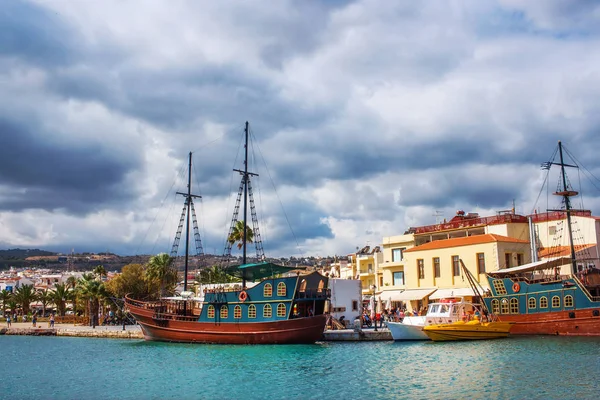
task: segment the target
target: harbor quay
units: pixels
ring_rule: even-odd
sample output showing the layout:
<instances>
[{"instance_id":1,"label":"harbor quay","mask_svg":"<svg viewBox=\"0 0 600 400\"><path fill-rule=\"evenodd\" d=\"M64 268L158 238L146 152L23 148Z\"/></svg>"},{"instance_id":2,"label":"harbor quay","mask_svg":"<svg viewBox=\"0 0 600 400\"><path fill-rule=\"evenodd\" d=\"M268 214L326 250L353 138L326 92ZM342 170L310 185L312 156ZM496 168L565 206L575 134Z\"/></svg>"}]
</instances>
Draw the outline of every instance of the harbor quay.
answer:
<instances>
[{"instance_id":1,"label":"harbor quay","mask_svg":"<svg viewBox=\"0 0 600 400\"><path fill-rule=\"evenodd\" d=\"M80 337L105 338L128 339L144 339L139 325L126 325L124 330L122 326L97 326L94 328L90 326L73 324L56 324L54 328L48 327L46 323L39 324L34 328L30 322L21 322L17 323L12 323L10 329L5 325L0 327L0 335L55 336ZM390 332L385 326L376 331L372 328L367 328L359 330L354 329L326 330L323 335L322 341L371 341L392 340Z\"/></svg>"},{"instance_id":2,"label":"harbor quay","mask_svg":"<svg viewBox=\"0 0 600 400\"><path fill-rule=\"evenodd\" d=\"M20 322L18 323L12 323L10 328L4 324L0 328L0 335L17 335L40 336L56 336L79 337L111 338L126 339L143 339L143 335L138 325L126 325L124 330L122 326L98 326L94 327L74 324L55 324L54 328L50 328L47 323L43 323L39 324L34 328L31 322Z\"/></svg>"}]
</instances>

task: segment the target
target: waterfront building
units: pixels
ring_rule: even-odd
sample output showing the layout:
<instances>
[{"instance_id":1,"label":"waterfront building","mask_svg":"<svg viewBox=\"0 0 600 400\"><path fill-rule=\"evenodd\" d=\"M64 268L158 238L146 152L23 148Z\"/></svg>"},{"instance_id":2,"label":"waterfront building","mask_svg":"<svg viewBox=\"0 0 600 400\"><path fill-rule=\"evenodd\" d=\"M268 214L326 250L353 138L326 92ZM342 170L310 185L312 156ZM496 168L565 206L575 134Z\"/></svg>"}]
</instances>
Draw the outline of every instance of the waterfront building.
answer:
<instances>
[{"instance_id":1,"label":"waterfront building","mask_svg":"<svg viewBox=\"0 0 600 400\"><path fill-rule=\"evenodd\" d=\"M486 284L485 275L486 271L522 264L531 260L528 219L509 210L490 217L481 217L477 214L460 211L450 220L437 224L409 228L404 235L383 238L383 260L379 267L383 272L383 289L380 297L394 306L403 306L413 311L418 311L426 307L428 298L437 291L433 298L448 297L452 295L469 298L473 294L467 282L461 279L459 262L461 258L482 284Z\"/></svg>"}]
</instances>

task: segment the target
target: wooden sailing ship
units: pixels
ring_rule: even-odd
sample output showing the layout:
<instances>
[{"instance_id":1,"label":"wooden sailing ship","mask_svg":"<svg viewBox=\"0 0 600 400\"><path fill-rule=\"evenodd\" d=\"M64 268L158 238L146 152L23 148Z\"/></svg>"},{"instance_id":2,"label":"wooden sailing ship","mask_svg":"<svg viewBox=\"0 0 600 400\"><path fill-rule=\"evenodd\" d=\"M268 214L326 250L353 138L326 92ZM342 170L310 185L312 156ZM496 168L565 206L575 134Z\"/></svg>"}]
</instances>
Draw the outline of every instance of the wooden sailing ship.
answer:
<instances>
[{"instance_id":1,"label":"wooden sailing ship","mask_svg":"<svg viewBox=\"0 0 600 400\"><path fill-rule=\"evenodd\" d=\"M579 244L575 242L572 226L574 216L592 217L590 211L572 209L571 198L579 194L569 186L565 168L575 166L564 163L563 146L559 141L558 148L559 161L545 163L544 167L548 169L553 165L559 166L561 171L558 190L554 194L561 197L564 207L559 210L550 210L536 218L554 219L559 218L567 224L564 230L568 235L568 245L554 250L546 251L548 258L523 265L487 273L491 290L483 299L493 314L500 315L503 321L514 323L510 334L559 335L600 336L600 270L598 264L597 244ZM596 232L598 228L598 221L594 221ZM537 242L533 239L532 246Z\"/></svg>"},{"instance_id":2,"label":"wooden sailing ship","mask_svg":"<svg viewBox=\"0 0 600 400\"><path fill-rule=\"evenodd\" d=\"M245 124L245 158L243 170L234 170L243 175L229 235L238 221L239 203L243 203L242 227L246 227L248 204L250 200L258 262L247 263L247 241L244 233L242 247L242 265L227 265L223 268L226 273L240 278L241 283L232 287L218 286L205 291L201 298L187 291L189 232L189 217L187 224L184 290L180 296L166 297L156 301L146 301L125 296L126 307L140 325L146 340L195 343L248 344L282 344L313 343L321 339L326 323L325 308L329 297L328 278L317 272L303 273L292 267L278 265L264 261L252 195L250 179L255 174L248 171L248 123ZM188 182L188 191L185 195L188 212L192 206L191 177ZM230 255L232 242L228 240L226 250ZM191 176L191 153L189 175ZM249 282L255 283L251 288Z\"/></svg>"}]
</instances>

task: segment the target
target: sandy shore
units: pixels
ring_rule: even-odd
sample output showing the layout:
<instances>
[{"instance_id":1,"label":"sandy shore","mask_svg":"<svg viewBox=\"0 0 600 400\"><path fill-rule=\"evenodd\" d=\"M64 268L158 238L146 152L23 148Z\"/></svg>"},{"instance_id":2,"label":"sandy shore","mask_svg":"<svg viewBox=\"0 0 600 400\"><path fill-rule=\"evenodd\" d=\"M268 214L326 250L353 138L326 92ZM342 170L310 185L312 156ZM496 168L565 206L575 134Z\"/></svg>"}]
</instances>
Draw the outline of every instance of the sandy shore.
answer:
<instances>
[{"instance_id":1,"label":"sandy shore","mask_svg":"<svg viewBox=\"0 0 600 400\"><path fill-rule=\"evenodd\" d=\"M31 322L12 323L8 329L6 323L0 324L0 334L13 335L61 336L84 337L113 338L144 339L140 327L136 325L126 325L124 331L122 326L98 326L94 328L89 326L85 326L70 324L55 324L54 329L50 328L47 322L37 324L34 328Z\"/></svg>"}]
</instances>

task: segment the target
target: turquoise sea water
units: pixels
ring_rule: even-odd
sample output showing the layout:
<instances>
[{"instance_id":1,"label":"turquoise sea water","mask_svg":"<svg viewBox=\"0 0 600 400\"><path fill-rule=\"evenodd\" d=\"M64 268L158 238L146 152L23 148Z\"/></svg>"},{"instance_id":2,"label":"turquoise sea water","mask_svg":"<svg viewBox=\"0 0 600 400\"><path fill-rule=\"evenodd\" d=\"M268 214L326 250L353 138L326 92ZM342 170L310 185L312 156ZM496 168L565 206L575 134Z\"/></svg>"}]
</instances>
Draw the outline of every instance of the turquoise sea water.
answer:
<instances>
[{"instance_id":1,"label":"turquoise sea water","mask_svg":"<svg viewBox=\"0 0 600 400\"><path fill-rule=\"evenodd\" d=\"M259 346L196 345L168 344L129 340L47 337L5 336L0 338L2 384L0 398L9 399L297 399L597 399L600 393L600 338L520 337L491 341L444 343L425 342L405 343L383 342L359 343L319 343L315 345Z\"/></svg>"}]
</instances>

